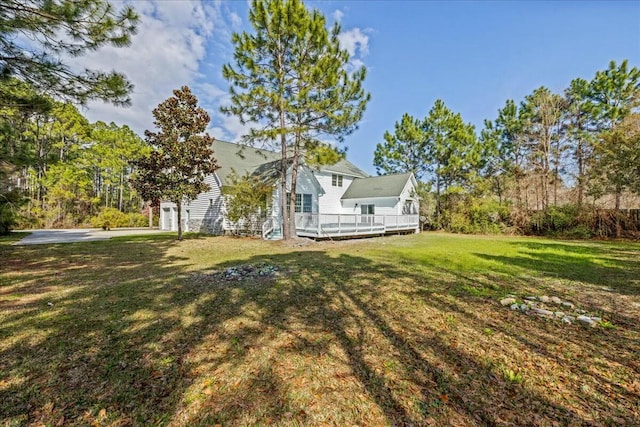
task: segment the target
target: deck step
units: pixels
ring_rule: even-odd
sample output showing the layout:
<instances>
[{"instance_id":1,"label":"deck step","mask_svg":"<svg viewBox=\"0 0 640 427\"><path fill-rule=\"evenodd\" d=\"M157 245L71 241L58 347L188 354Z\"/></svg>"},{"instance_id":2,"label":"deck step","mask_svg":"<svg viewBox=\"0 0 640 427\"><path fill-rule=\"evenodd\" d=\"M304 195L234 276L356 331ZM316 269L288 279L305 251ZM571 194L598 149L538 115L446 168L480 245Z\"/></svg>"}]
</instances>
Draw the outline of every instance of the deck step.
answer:
<instances>
[{"instance_id":1,"label":"deck step","mask_svg":"<svg viewBox=\"0 0 640 427\"><path fill-rule=\"evenodd\" d=\"M267 240L282 240L282 235L281 231L277 230L278 231L273 231L267 234L266 239Z\"/></svg>"}]
</instances>

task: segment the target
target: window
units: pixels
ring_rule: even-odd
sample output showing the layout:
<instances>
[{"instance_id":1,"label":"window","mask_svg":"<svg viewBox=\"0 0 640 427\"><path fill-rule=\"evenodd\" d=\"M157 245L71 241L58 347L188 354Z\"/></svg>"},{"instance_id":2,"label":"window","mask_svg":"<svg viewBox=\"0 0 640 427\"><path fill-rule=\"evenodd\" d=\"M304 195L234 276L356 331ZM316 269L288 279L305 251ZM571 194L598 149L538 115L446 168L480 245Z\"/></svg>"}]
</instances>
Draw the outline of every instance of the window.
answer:
<instances>
[{"instance_id":1,"label":"window","mask_svg":"<svg viewBox=\"0 0 640 427\"><path fill-rule=\"evenodd\" d=\"M296 193L295 198L295 212L299 213L303 212L308 213L312 212L312 194L304 194ZM287 193L287 210L288 212L290 208L290 193Z\"/></svg>"},{"instance_id":2,"label":"window","mask_svg":"<svg viewBox=\"0 0 640 427\"><path fill-rule=\"evenodd\" d=\"M296 213L300 213L302 210L302 194L296 193L295 198L295 211Z\"/></svg>"},{"instance_id":3,"label":"window","mask_svg":"<svg viewBox=\"0 0 640 427\"><path fill-rule=\"evenodd\" d=\"M336 174L332 174L332 186L342 187L343 185L343 176L341 175Z\"/></svg>"},{"instance_id":4,"label":"window","mask_svg":"<svg viewBox=\"0 0 640 427\"><path fill-rule=\"evenodd\" d=\"M303 194L302 207L302 212L307 213L311 213L312 211L312 199L311 194Z\"/></svg>"},{"instance_id":5,"label":"window","mask_svg":"<svg viewBox=\"0 0 640 427\"><path fill-rule=\"evenodd\" d=\"M364 215L371 215L375 214L375 204L364 204L362 205L361 206L361 214Z\"/></svg>"}]
</instances>

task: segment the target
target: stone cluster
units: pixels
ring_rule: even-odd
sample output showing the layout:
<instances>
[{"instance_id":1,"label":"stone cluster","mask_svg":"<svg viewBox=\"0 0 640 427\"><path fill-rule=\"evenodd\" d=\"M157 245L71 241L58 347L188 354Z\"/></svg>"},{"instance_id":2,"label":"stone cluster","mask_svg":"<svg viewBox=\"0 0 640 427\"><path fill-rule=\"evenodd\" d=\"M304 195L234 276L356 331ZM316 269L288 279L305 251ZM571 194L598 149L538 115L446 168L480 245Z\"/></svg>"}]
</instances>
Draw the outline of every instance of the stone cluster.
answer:
<instances>
[{"instance_id":1,"label":"stone cluster","mask_svg":"<svg viewBox=\"0 0 640 427\"><path fill-rule=\"evenodd\" d=\"M576 308L575 304L568 301L564 301L556 296L550 297L546 295L538 296L525 296L520 303L516 296L511 294L500 300L502 306L507 306L512 310L521 312L530 315L535 315L548 318L560 319L562 323L569 324L576 322L589 327L596 327L602 319L596 316L591 316L584 310Z\"/></svg>"},{"instance_id":2,"label":"stone cluster","mask_svg":"<svg viewBox=\"0 0 640 427\"><path fill-rule=\"evenodd\" d=\"M275 266L267 264L260 264L256 265L249 264L235 267L230 267L220 272L216 273L216 276L225 280L238 280L251 277L258 277L273 276L277 270Z\"/></svg>"},{"instance_id":3,"label":"stone cluster","mask_svg":"<svg viewBox=\"0 0 640 427\"><path fill-rule=\"evenodd\" d=\"M276 275L278 271L277 267L270 264L262 263L257 265L249 264L231 267L230 267L220 271L216 271L206 274L201 273L193 276L196 281L209 281L213 280L220 281L237 281L249 278L271 277Z\"/></svg>"}]
</instances>

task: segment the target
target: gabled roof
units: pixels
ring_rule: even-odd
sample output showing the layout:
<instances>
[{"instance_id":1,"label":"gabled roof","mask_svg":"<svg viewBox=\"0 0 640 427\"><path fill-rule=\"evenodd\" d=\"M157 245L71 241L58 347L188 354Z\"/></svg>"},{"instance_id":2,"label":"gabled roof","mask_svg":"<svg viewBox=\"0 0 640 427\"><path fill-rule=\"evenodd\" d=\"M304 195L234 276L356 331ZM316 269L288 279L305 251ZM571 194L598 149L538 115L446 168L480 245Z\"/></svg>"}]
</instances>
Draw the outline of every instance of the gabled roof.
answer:
<instances>
[{"instance_id":1,"label":"gabled roof","mask_svg":"<svg viewBox=\"0 0 640 427\"><path fill-rule=\"evenodd\" d=\"M355 199L381 197L397 197L401 195L407 183L413 177L412 173L407 173L403 174L398 174L379 176L364 178L356 178L351 184L341 199Z\"/></svg>"},{"instance_id":2,"label":"gabled roof","mask_svg":"<svg viewBox=\"0 0 640 427\"><path fill-rule=\"evenodd\" d=\"M346 159L342 159L336 163L332 165L326 165L320 166L319 170L323 172L330 172L342 174L352 176L358 178L364 178L369 177L369 175L347 160Z\"/></svg>"},{"instance_id":3,"label":"gabled roof","mask_svg":"<svg viewBox=\"0 0 640 427\"><path fill-rule=\"evenodd\" d=\"M233 170L237 175L242 176L246 174L252 174L257 168L266 163L274 162L280 159L280 154L272 151L227 142L219 140L215 140L212 145L214 152L214 157L220 167L215 173L219 178L223 185L229 185L228 178Z\"/></svg>"},{"instance_id":4,"label":"gabled roof","mask_svg":"<svg viewBox=\"0 0 640 427\"><path fill-rule=\"evenodd\" d=\"M219 140L215 140L212 145L214 152L214 157L220 167L216 172L223 185L229 185L228 178L233 170L238 176L244 176L245 174L262 176L268 179L278 178L277 175L280 166L281 154L277 152L223 141ZM346 159L342 159L333 165L320 166L319 171L338 173L361 178L368 177L368 175Z\"/></svg>"},{"instance_id":5,"label":"gabled roof","mask_svg":"<svg viewBox=\"0 0 640 427\"><path fill-rule=\"evenodd\" d=\"M261 181L269 183L273 183L280 178L280 174L282 167L282 163L281 159L276 160L264 163L255 168L251 175L252 176L258 177ZM287 171L291 165L292 161L289 159L287 163Z\"/></svg>"}]
</instances>

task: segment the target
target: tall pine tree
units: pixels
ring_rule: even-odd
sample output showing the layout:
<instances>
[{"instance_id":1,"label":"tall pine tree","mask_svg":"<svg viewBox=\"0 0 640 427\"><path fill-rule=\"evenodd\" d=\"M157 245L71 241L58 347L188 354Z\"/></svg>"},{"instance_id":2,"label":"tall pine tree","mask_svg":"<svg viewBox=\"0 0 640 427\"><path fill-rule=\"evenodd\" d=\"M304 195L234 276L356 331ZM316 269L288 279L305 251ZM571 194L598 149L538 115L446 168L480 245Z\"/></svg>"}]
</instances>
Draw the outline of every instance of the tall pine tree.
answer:
<instances>
[{"instance_id":1,"label":"tall pine tree","mask_svg":"<svg viewBox=\"0 0 640 427\"><path fill-rule=\"evenodd\" d=\"M364 66L350 73L347 69L349 53L340 47L338 39L340 28L337 24L328 32L324 16L317 10L309 11L300 0L253 0L249 17L254 32L233 35L232 42L235 47L235 66L228 64L223 67L223 75L231 84L231 105L222 109L223 113L238 116L243 124L251 123L252 129L244 139L247 144L266 143L279 147L281 155L280 179L281 207L284 235L285 240L295 235L295 196L298 165L306 151L318 147L320 139L331 136L340 140L355 130L370 97L362 87L366 72ZM292 171L289 187L286 178L289 167ZM289 211L285 197L289 193Z\"/></svg>"},{"instance_id":2,"label":"tall pine tree","mask_svg":"<svg viewBox=\"0 0 640 427\"><path fill-rule=\"evenodd\" d=\"M38 92L80 103L93 99L100 99L123 105L130 103L129 95L132 86L121 73L92 70L76 71L63 61L65 56L78 56L106 45L127 46L136 30L138 16L131 7L127 6L118 11L108 0L57 0L3 0L0 4L0 80L12 76L29 83ZM0 84L0 106L20 106L21 102L6 96Z\"/></svg>"},{"instance_id":3,"label":"tall pine tree","mask_svg":"<svg viewBox=\"0 0 640 427\"><path fill-rule=\"evenodd\" d=\"M405 113L400 122L395 122L395 130L393 134L386 130L384 135L385 143L381 144L377 144L374 154L374 165L379 173L403 173L412 172L418 181L426 177L431 165L430 151L427 146L427 135L423 128L423 122L406 113Z\"/></svg>"}]
</instances>

